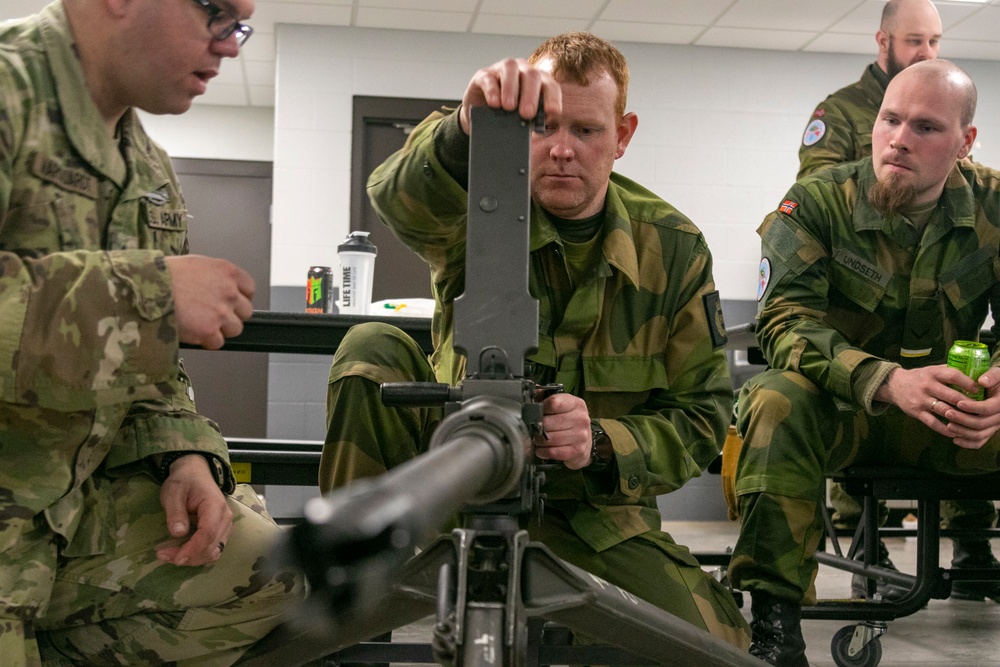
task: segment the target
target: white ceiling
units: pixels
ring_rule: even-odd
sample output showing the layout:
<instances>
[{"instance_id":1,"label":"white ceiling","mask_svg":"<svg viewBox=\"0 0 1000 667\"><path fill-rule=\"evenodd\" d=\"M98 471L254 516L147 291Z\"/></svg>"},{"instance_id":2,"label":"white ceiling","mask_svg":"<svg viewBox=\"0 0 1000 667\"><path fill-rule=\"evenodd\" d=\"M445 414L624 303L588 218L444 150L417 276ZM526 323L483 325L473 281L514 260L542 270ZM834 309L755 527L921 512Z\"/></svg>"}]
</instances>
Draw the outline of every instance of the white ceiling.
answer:
<instances>
[{"instance_id":1,"label":"white ceiling","mask_svg":"<svg viewBox=\"0 0 1000 667\"><path fill-rule=\"evenodd\" d=\"M226 65L197 103L248 106L273 106L275 73L275 24L286 23L546 37L570 30L587 30L611 40L670 44L876 55L874 36L885 0L307 0L256 0L256 11L249 23L255 31L237 60ZM1000 60L1000 0L978 3L944 0L936 2L945 28L941 56L962 59ZM40 10L49 0L3 0L0 20L23 16Z\"/></svg>"}]
</instances>

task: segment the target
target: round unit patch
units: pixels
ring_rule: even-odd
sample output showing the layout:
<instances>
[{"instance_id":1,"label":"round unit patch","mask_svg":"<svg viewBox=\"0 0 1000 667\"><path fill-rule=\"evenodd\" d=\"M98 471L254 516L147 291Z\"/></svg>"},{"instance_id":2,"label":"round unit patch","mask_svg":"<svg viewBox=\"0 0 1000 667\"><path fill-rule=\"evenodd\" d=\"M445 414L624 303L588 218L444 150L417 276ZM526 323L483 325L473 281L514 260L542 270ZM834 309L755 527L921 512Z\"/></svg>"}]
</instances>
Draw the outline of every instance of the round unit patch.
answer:
<instances>
[{"instance_id":1,"label":"round unit patch","mask_svg":"<svg viewBox=\"0 0 1000 667\"><path fill-rule=\"evenodd\" d=\"M765 257L761 261L759 266L758 279L757 301L759 302L765 294L771 275L771 267L769 259Z\"/></svg>"},{"instance_id":2,"label":"round unit patch","mask_svg":"<svg viewBox=\"0 0 1000 667\"><path fill-rule=\"evenodd\" d=\"M814 119L808 124L803 136L803 145L807 147L814 145L825 135L826 127L824 120Z\"/></svg>"}]
</instances>

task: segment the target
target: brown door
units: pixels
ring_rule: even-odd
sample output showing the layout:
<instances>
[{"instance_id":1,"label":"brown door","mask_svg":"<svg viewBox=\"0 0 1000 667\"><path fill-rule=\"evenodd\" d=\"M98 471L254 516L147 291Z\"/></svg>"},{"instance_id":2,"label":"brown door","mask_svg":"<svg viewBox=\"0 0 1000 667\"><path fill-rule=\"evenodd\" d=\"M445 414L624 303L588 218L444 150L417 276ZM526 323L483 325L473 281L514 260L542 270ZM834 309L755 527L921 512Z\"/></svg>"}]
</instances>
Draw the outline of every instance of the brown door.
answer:
<instances>
[{"instance_id":1,"label":"brown door","mask_svg":"<svg viewBox=\"0 0 1000 667\"><path fill-rule=\"evenodd\" d=\"M254 310L268 310L270 299L270 210L272 191L272 164L263 162L178 159L174 161L189 213L189 240L191 253L220 257L236 263L252 275L256 285ZM261 353L213 351L184 349L180 353L192 379L198 411L217 422L225 436L266 438L268 375L268 354Z\"/></svg>"},{"instance_id":2,"label":"brown door","mask_svg":"<svg viewBox=\"0 0 1000 667\"><path fill-rule=\"evenodd\" d=\"M378 249L372 295L373 301L396 298L432 297L429 268L415 253L400 242L377 217L365 193L365 183L373 170L404 145L410 130L432 112L446 106L456 108L458 101L354 96L351 230L369 231L371 240Z\"/></svg>"}]
</instances>

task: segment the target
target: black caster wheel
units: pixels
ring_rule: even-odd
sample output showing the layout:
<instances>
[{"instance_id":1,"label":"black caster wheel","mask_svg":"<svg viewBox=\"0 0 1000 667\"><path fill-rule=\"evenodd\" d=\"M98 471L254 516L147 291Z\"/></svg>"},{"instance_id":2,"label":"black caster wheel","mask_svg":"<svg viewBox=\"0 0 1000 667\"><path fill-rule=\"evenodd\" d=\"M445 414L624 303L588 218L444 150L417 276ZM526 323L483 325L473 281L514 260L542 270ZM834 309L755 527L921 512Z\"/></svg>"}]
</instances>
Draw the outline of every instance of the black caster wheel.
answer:
<instances>
[{"instance_id":1,"label":"black caster wheel","mask_svg":"<svg viewBox=\"0 0 1000 667\"><path fill-rule=\"evenodd\" d=\"M879 637L872 638L856 655L849 655L849 650L855 631L855 626L845 626L834 634L831 644L831 651L833 659L838 667L877 667L882 657L882 648Z\"/></svg>"}]
</instances>

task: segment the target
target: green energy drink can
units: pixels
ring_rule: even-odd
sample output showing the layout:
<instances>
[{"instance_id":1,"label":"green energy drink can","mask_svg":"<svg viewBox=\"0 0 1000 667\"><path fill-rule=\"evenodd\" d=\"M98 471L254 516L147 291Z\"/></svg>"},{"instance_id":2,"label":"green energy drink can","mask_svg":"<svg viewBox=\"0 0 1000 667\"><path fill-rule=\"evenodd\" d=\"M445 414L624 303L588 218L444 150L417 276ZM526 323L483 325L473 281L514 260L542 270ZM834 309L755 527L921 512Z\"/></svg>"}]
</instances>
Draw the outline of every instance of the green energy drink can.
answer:
<instances>
[{"instance_id":1,"label":"green energy drink can","mask_svg":"<svg viewBox=\"0 0 1000 667\"><path fill-rule=\"evenodd\" d=\"M973 380L977 380L986 371L990 368L990 353L986 345L979 342L958 340L954 342L947 355L947 365L960 371ZM976 400L982 400L986 397L984 388L980 387L977 392L969 393L954 385L955 389Z\"/></svg>"},{"instance_id":2,"label":"green energy drink can","mask_svg":"<svg viewBox=\"0 0 1000 667\"><path fill-rule=\"evenodd\" d=\"M306 298L306 305L305 312L310 313L333 313L333 292L332 288L333 274L331 267L321 266L312 266L307 273Z\"/></svg>"}]
</instances>

